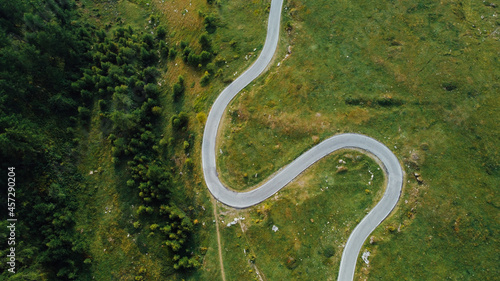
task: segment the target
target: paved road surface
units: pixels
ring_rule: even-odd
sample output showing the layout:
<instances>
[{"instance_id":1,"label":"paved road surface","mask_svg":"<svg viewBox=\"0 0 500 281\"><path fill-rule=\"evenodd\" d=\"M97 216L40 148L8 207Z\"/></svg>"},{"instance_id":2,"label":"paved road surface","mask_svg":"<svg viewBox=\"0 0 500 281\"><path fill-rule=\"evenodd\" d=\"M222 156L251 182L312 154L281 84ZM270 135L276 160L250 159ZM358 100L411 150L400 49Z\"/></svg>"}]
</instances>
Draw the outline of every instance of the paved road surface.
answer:
<instances>
[{"instance_id":1,"label":"paved road surface","mask_svg":"<svg viewBox=\"0 0 500 281\"><path fill-rule=\"evenodd\" d=\"M379 159L387 177L387 186L382 199L364 218L357 226L349 237L344 249L341 262L338 280L352 280L358 255L364 242L372 231L388 216L399 200L403 179L403 172L398 160L392 152L380 142L366 136L357 134L343 134L334 136L322 142L300 156L257 188L247 192L235 192L224 186L219 179L216 168L216 142L217 132L223 115L230 101L247 85L265 71L275 52L279 37L281 11L283 0L272 0L265 44L260 55L254 64L225 89L221 93L213 104L205 125L202 147L202 166L206 183L214 198L227 205L236 208L246 208L259 203L265 200L280 190L311 165L325 156L339 149L352 148L360 149L372 154Z\"/></svg>"}]
</instances>

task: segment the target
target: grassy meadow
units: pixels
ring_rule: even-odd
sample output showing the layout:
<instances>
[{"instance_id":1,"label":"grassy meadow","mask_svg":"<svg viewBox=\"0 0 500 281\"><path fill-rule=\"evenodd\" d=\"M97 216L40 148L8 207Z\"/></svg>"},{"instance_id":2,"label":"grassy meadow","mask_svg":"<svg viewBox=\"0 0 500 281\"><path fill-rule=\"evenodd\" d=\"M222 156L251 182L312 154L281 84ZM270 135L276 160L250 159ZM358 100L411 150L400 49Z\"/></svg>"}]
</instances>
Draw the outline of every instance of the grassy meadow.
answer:
<instances>
[{"instance_id":1,"label":"grassy meadow","mask_svg":"<svg viewBox=\"0 0 500 281\"><path fill-rule=\"evenodd\" d=\"M355 278L375 280L493 280L498 274L498 185L499 177L498 122L500 65L498 60L499 30L496 5L487 2L423 1L359 1L355 3L344 1L287 1L285 5L281 42L272 68L238 96L230 106L220 142L219 168L226 183L233 188L243 190L258 183L319 141L336 134L346 132L362 133L380 140L393 150L404 165L406 177L402 198L394 213L374 234L377 242L365 246L370 252L369 267L360 258ZM255 242L254 248L285 249L292 241L290 237L276 242ZM288 269L282 259L281 265L263 273L270 276L298 274L295 269ZM318 189L318 184L310 181L307 188ZM271 259L273 254L266 258L263 250L257 259ZM267 235L263 230L252 234L256 237ZM287 187L277 195L285 199ZM415 172L420 174L421 183L416 182ZM317 165L317 174L323 171L322 165ZM344 242L338 240L334 247L340 247ZM224 240L233 239L233 234L228 234Z\"/></svg>"},{"instance_id":2,"label":"grassy meadow","mask_svg":"<svg viewBox=\"0 0 500 281\"><path fill-rule=\"evenodd\" d=\"M298 177L295 181L267 201L249 209L236 211L222 206L219 209L219 219L223 222L220 227L223 239L223 251L227 280L335 280L338 272L343 245L356 225L374 205L383 194L384 175L375 161L357 151L345 150L329 156ZM236 219L239 221L235 225L229 224ZM348 170L339 169L340 165Z\"/></svg>"}]
</instances>

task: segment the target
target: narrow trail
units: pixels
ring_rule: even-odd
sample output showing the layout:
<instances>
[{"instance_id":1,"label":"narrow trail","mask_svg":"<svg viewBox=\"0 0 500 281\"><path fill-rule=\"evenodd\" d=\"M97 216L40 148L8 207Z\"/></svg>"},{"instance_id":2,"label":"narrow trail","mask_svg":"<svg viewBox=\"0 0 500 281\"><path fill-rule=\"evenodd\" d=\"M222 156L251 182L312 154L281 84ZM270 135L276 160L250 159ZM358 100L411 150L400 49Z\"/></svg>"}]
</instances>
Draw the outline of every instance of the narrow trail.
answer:
<instances>
[{"instance_id":1,"label":"narrow trail","mask_svg":"<svg viewBox=\"0 0 500 281\"><path fill-rule=\"evenodd\" d=\"M382 143L372 138L359 134L342 134L330 137L304 153L266 180L260 185L247 192L236 192L223 185L219 178L216 167L217 149L216 151L217 135L224 113L232 99L245 87L265 71L274 56L279 40L280 23L283 0L272 0L268 23L266 39L263 49L254 64L220 93L211 108L205 126L202 147L202 165L205 182L209 190L215 199L230 207L237 208L246 208L260 203L273 195L290 182L310 166L329 154L341 149L359 149L371 154L379 160L387 178L387 184L383 197L355 228L347 240L342 255L339 272L338 280L353 280L357 258L363 244L371 233L391 212L399 201L402 187L404 174L401 166L396 156ZM219 246L219 256L223 273L223 265L219 231L217 221L217 231ZM214 206L214 216L216 211Z\"/></svg>"},{"instance_id":2,"label":"narrow trail","mask_svg":"<svg viewBox=\"0 0 500 281\"><path fill-rule=\"evenodd\" d=\"M223 261L222 251L220 234L218 218L217 211L217 206L216 202L213 198L211 199L213 206L214 218L216 225L216 231L218 247L218 252L220 267L221 271L221 275L222 281L226 281L225 272L224 268Z\"/></svg>"}]
</instances>

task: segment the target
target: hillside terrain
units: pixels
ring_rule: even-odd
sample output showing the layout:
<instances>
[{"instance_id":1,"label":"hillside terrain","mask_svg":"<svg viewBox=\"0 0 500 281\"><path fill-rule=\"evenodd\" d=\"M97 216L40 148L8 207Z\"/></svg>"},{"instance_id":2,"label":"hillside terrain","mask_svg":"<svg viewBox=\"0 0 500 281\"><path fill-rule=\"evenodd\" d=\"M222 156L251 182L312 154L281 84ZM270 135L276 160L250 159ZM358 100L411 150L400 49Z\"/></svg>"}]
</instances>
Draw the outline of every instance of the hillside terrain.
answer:
<instances>
[{"instance_id":1,"label":"hillside terrain","mask_svg":"<svg viewBox=\"0 0 500 281\"><path fill-rule=\"evenodd\" d=\"M15 0L0 2L0 127L1 185L7 186L8 167L15 167L15 209L7 209L7 192L1 193L2 208L16 213L16 274L11 274L9 263L0 263L1 280L222 280L304 280L336 280L343 247L350 232L382 195L385 178L376 161L357 150L345 150L321 160L268 201L244 210L236 210L215 202L206 188L201 167L201 138L210 106L222 90L255 61L264 43L270 0L243 1L199 0L156 1L134 0L91 1L87 0ZM401 200L392 215L373 233L358 259L356 280L493 280L498 276L499 198L498 190L500 158L498 144L500 71L499 54L500 26L497 3L448 1L307 1L287 0L284 4L278 49L269 69L232 101L222 123L218 146L219 175L229 187L241 191L256 185L319 142L333 135L350 132L365 134L381 141L402 161L406 176ZM2 212L1 228L8 229L7 212ZM4 258L12 251L6 242L0 251ZM8 241L8 231L0 232L1 241Z\"/></svg>"}]
</instances>

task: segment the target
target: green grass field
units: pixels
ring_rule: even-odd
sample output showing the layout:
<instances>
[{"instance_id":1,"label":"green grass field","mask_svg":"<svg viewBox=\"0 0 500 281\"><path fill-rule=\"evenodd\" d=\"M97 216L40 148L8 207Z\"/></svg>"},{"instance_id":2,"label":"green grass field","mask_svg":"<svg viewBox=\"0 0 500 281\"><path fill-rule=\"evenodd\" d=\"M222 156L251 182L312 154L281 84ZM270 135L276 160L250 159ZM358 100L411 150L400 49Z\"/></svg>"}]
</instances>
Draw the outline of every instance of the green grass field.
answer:
<instances>
[{"instance_id":1,"label":"green grass field","mask_svg":"<svg viewBox=\"0 0 500 281\"><path fill-rule=\"evenodd\" d=\"M220 170L225 181L235 189L245 189L261 181L320 140L342 132L357 132L376 138L391 148L402 162L407 176L402 198L395 212L374 234L380 241L373 245L366 244L371 253L369 267L359 264L356 275L360 278L391 280L420 280L441 279L463 280L494 279L498 274L497 264L498 234L498 202L499 159L497 122L499 101L496 95L500 73L498 58L499 30L495 7L488 3L420 2L405 1L396 3L368 1L353 3L342 1L322 1L308 2L288 1L283 22L290 22L293 30L282 39L273 67L240 95L230 106L221 140ZM417 183L414 173L422 174L423 184ZM276 267L276 274L289 271L283 267ZM284 239L279 245L284 249L290 240ZM286 55L287 47L291 45L291 55ZM253 234L265 236L264 231Z\"/></svg>"},{"instance_id":2,"label":"green grass field","mask_svg":"<svg viewBox=\"0 0 500 281\"><path fill-rule=\"evenodd\" d=\"M374 205L382 195L383 190L384 174L373 160L357 151L346 150L324 158L272 198L259 205L243 211L236 211L222 207L220 213L221 226L226 274L229 280L251 280L259 275L265 280L334 280L338 271L343 244L355 226ZM245 218L234 225L227 226L235 218ZM337 172L339 165L348 169L344 172ZM277 227L277 232L273 231L273 226Z\"/></svg>"}]
</instances>

